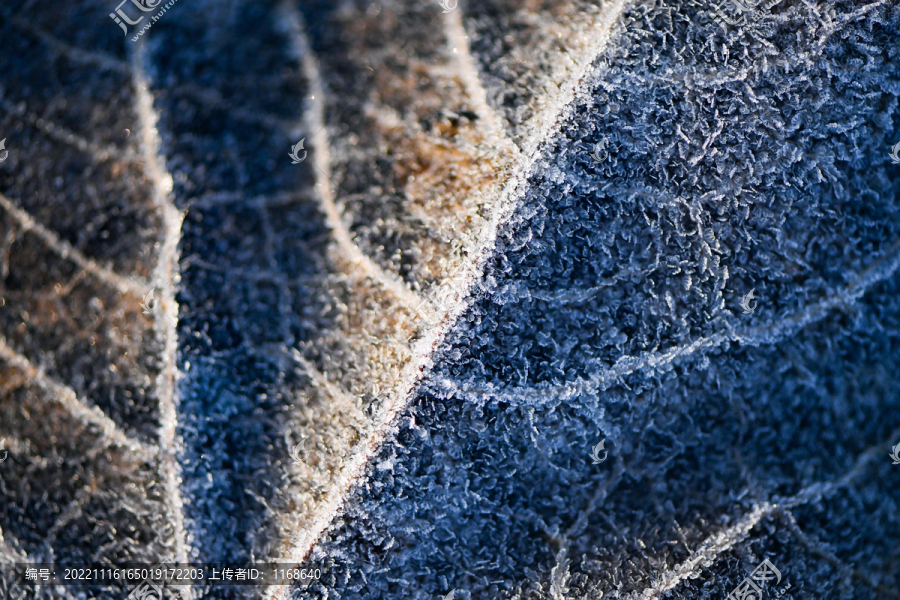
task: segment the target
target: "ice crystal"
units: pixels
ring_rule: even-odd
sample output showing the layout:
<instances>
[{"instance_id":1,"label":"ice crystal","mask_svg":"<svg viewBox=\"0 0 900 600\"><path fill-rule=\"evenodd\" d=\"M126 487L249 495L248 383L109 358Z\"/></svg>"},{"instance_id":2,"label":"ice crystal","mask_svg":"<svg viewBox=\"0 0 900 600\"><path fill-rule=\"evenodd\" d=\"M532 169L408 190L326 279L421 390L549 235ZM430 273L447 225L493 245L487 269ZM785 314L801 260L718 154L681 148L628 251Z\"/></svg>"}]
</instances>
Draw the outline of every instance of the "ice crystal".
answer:
<instances>
[{"instance_id":1,"label":"ice crystal","mask_svg":"<svg viewBox=\"0 0 900 600\"><path fill-rule=\"evenodd\" d=\"M781 571L792 596L891 597L898 585L896 477L886 452L900 440L897 373L900 342L900 172L888 153L900 139L900 8L886 1L721 3L596 1L468 2L445 14L437 2L179 1L135 43L109 17L108 1L34 2L0 7L0 133L10 154L0 167L0 366L0 433L10 457L0 465L0 589L19 599L26 591L10 587L13 562L317 561L328 566L324 579L307 586L185 589L192 597L341 598L723 598L766 557ZM70 591L74 597L124 598L124 585ZM745 315L739 301L752 288L759 305ZM609 459L594 465L589 454L601 439ZM287 156L302 141L306 159ZM152 290L155 310L141 310Z\"/></svg>"}]
</instances>

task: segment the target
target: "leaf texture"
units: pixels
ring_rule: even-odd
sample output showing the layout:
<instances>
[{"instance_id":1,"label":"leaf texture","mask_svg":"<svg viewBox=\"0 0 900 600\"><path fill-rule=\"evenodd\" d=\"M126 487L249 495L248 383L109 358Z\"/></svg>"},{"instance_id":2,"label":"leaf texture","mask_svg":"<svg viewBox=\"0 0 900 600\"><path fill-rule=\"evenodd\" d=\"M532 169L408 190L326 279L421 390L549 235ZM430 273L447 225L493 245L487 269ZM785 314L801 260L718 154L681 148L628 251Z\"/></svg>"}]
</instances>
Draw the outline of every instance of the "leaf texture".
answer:
<instances>
[{"instance_id":1,"label":"leaf texture","mask_svg":"<svg viewBox=\"0 0 900 600\"><path fill-rule=\"evenodd\" d=\"M328 564L324 578L307 586L185 588L186 597L345 598L718 598L726 596L766 557L779 568L794 597L898 598L896 471L885 454L900 437L896 372L900 346L898 172L887 152L900 137L899 8L889 1L816 3L769 0L743 12L738 4L487 0L442 12L438 2L177 1L135 42L111 21L106 1L29 2L0 8L0 131L10 155L0 166L0 430L11 459L0 464L0 586L12 597L124 598L126 586L27 590L11 585L14 562L292 561ZM610 460L594 465L589 452L603 439ZM739 304L752 288L760 304L750 315ZM294 165L287 153L303 139L302 162Z\"/></svg>"}]
</instances>

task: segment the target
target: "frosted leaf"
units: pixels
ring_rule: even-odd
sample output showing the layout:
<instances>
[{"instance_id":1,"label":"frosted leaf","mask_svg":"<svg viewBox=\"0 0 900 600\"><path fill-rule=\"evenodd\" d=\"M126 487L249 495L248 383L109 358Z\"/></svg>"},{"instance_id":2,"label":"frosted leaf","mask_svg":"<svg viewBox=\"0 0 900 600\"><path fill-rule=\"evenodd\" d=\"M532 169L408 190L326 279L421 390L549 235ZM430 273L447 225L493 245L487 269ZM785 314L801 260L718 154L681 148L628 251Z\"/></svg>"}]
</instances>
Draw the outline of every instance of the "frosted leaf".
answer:
<instances>
[{"instance_id":1,"label":"frosted leaf","mask_svg":"<svg viewBox=\"0 0 900 600\"><path fill-rule=\"evenodd\" d=\"M644 3L565 1L464 3L445 13L437 2L178 2L136 42L123 38L106 1L34 2L0 8L0 128L9 156L0 166L0 368L0 434L10 458L0 464L0 570L6 587L12 561L332 561L325 578L309 586L186 589L186 597L593 598L725 597L765 557L797 588L834 589L859 598L897 589L895 504L884 450L897 442L898 268L900 262L899 173L887 154L900 137L897 116L900 15L890 3ZM97 587L90 597L125 597L125 587ZM593 465L588 452L602 439L609 459ZM759 306L745 316L739 301L752 288Z\"/></svg>"}]
</instances>

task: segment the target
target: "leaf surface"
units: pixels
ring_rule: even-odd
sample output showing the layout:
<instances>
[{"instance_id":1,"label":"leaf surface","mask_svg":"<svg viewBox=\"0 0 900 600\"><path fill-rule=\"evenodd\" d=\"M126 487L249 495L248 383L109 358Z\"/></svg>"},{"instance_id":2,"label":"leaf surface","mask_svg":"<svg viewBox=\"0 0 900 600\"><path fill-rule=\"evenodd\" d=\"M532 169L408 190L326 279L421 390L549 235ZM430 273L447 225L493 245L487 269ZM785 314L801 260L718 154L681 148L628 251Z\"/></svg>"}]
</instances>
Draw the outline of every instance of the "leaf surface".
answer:
<instances>
[{"instance_id":1,"label":"leaf surface","mask_svg":"<svg viewBox=\"0 0 900 600\"><path fill-rule=\"evenodd\" d=\"M480 2L443 13L436 2L177 2L133 43L139 24L124 39L105 2L35 2L0 8L0 131L10 155L0 166L0 430L10 459L0 464L0 554L6 587L13 562L327 561L325 578L309 586L186 589L195 597L499 598L724 598L766 557L801 596L814 589L854 598L897 597L895 472L882 456L900 436L897 406L899 175L888 154L898 136L900 12L890 2L763 3L747 11L692 2ZM95 597L124 597L127 589L96 586ZM757 307L745 315L740 301L752 289ZM602 448L610 459L593 465L591 449Z\"/></svg>"}]
</instances>

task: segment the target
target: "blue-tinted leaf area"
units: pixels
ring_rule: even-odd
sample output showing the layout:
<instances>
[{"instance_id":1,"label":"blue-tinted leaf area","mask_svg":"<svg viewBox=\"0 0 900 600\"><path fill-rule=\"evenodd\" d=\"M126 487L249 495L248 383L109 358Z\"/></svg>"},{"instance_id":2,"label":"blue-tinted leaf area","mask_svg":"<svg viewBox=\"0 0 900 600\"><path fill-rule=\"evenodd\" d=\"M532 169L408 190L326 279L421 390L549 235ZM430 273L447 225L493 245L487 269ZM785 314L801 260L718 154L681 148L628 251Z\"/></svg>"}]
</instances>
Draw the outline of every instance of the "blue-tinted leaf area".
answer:
<instances>
[{"instance_id":1,"label":"blue-tinted leaf area","mask_svg":"<svg viewBox=\"0 0 900 600\"><path fill-rule=\"evenodd\" d=\"M180 431L184 441L183 470L186 519L198 561L246 561L267 556L279 538L271 509L280 505L280 471L286 458L284 424L295 379L285 367L291 344L302 335L299 320L290 319L290 301L298 294L298 279L309 274L315 261L306 244L321 242L325 226L311 201L300 202L304 182L313 180L310 162L294 166L286 156L293 142L287 131L270 120L302 118L302 103L273 102L273 97L290 93L299 97L306 91L301 77L296 74L284 33L278 29L274 2L225 6L190 6L154 24L151 63L167 166L174 178L174 201L186 211L181 240L180 322ZM234 587L216 590L217 597L244 597L253 590ZM206 40L201 52L196 40Z\"/></svg>"},{"instance_id":2,"label":"blue-tinted leaf area","mask_svg":"<svg viewBox=\"0 0 900 600\"><path fill-rule=\"evenodd\" d=\"M900 365L900 285L895 274L900 258L900 168L888 159L889 146L900 140L899 11L895 6L842 2L814 7L797 3L760 6L741 26L721 25L696 4L643 4L625 11L612 47L594 64L591 95L544 145L516 216L504 231L482 286L399 425L396 440L383 448L342 519L317 549L319 555L339 556L352 565L326 585L295 592L299 598L334 592L353 598L431 598L457 588L456 598L624 598L675 579L676 567L704 551L694 579L685 579L661 597L722 598L767 556L792 584L791 597L879 598L897 588L900 563L892 541L900 534L895 490L900 474L886 455L900 426L896 373ZM600 465L591 464L589 449L603 439L610 456ZM739 302L752 288L759 306L745 316ZM597 165L589 153L604 138L609 156ZM713 551L703 543L724 530L727 546Z\"/></svg>"}]
</instances>

